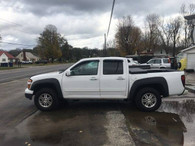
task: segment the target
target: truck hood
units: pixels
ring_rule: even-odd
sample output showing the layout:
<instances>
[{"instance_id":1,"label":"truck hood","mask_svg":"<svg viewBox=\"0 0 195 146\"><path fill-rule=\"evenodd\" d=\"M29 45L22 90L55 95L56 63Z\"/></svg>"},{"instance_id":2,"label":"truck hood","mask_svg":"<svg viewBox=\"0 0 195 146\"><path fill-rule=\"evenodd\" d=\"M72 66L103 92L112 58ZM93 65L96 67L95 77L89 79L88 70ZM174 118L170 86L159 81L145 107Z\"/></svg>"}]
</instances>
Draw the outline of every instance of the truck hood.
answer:
<instances>
[{"instance_id":1,"label":"truck hood","mask_svg":"<svg viewBox=\"0 0 195 146\"><path fill-rule=\"evenodd\" d=\"M59 72L61 71L56 71L58 72L53 72L41 74L33 76L29 79L32 79L34 81L32 82L39 80L51 78L59 79L62 75L63 74Z\"/></svg>"}]
</instances>

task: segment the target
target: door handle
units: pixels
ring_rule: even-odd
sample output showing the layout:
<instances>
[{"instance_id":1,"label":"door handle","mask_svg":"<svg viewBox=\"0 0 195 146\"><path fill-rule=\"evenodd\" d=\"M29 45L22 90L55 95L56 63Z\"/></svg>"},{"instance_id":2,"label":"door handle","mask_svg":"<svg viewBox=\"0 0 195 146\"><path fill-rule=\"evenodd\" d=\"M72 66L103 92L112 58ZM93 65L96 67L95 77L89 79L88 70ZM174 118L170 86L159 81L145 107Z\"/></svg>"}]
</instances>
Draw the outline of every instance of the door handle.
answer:
<instances>
[{"instance_id":1,"label":"door handle","mask_svg":"<svg viewBox=\"0 0 195 146\"><path fill-rule=\"evenodd\" d=\"M124 80L126 79L122 77L118 77L117 80Z\"/></svg>"},{"instance_id":2,"label":"door handle","mask_svg":"<svg viewBox=\"0 0 195 146\"><path fill-rule=\"evenodd\" d=\"M92 81L94 81L98 79L94 77L93 77L89 79Z\"/></svg>"}]
</instances>

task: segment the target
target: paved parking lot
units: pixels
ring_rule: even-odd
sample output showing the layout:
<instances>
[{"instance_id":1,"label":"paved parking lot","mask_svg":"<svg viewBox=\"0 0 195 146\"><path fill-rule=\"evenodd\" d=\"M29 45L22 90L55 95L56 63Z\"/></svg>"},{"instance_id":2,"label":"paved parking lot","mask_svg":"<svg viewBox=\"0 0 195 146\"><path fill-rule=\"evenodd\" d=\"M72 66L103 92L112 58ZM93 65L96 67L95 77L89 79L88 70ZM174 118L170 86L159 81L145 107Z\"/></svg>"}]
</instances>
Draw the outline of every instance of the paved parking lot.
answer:
<instances>
[{"instance_id":1,"label":"paved parking lot","mask_svg":"<svg viewBox=\"0 0 195 146\"><path fill-rule=\"evenodd\" d=\"M164 99L162 105L158 111L146 113L138 111L133 104L127 104L126 102L118 101L70 101L58 110L50 112L41 112L36 109L32 101L24 98L24 90L26 87L26 82L27 78L22 78L8 82L0 83L0 118L1 116L0 125L0 145L4 146L21 145L44 145L81 145L85 146L112 145L156 145L195 145L195 95L191 93L178 97L172 97Z\"/></svg>"}]
</instances>

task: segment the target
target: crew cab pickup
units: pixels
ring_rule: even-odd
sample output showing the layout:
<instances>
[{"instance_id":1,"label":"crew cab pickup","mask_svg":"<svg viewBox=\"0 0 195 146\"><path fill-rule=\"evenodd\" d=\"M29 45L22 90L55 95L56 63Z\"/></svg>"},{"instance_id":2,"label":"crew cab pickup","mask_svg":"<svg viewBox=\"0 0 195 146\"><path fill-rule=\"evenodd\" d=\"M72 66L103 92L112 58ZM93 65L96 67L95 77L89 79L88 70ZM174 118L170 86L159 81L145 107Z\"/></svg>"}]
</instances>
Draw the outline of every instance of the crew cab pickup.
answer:
<instances>
[{"instance_id":1,"label":"crew cab pickup","mask_svg":"<svg viewBox=\"0 0 195 146\"><path fill-rule=\"evenodd\" d=\"M66 70L38 75L32 77L27 81L28 87L25 91L25 96L30 99L34 98L34 103L38 109L44 111L48 111L58 107L60 103L64 100L71 99L100 99L98 100L113 99L131 101L136 104L137 108L143 111L153 111L159 108L161 104L161 100L163 97L167 97L171 95L179 95L183 93L185 89L185 77L183 71L176 71L164 69L149 69L129 68L127 58L117 57L102 57L98 58L89 58L83 59L74 64Z\"/></svg>"}]
</instances>

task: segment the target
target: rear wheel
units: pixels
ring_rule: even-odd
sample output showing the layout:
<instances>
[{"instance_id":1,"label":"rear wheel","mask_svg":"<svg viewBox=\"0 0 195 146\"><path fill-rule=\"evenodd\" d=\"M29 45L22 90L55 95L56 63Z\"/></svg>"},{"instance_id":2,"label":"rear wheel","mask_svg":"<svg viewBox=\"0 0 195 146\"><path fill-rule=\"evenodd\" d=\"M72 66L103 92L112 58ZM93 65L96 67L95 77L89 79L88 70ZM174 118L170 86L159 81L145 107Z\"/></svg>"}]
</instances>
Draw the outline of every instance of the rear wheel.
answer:
<instances>
[{"instance_id":1,"label":"rear wheel","mask_svg":"<svg viewBox=\"0 0 195 146\"><path fill-rule=\"evenodd\" d=\"M34 100L34 102L37 108L42 111L49 111L54 109L58 107L59 104L56 92L52 89L48 88L43 88L36 92Z\"/></svg>"},{"instance_id":2,"label":"rear wheel","mask_svg":"<svg viewBox=\"0 0 195 146\"><path fill-rule=\"evenodd\" d=\"M137 108L143 111L148 111L146 112L154 111L160 107L161 103L161 97L159 93L156 89L150 88L144 88L140 90L139 90L135 100Z\"/></svg>"}]
</instances>

